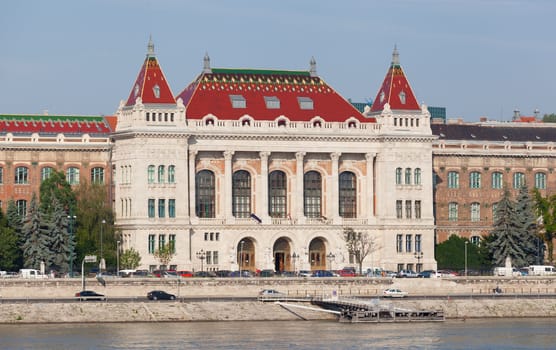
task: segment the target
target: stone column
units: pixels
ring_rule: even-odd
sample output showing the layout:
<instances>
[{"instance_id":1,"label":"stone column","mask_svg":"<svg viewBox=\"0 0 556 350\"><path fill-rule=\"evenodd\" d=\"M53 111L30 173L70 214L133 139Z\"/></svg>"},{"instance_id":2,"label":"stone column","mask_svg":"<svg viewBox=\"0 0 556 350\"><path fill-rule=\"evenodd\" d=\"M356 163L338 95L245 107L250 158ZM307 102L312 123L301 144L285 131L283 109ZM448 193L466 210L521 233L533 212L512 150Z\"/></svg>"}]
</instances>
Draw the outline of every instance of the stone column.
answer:
<instances>
[{"instance_id":1,"label":"stone column","mask_svg":"<svg viewBox=\"0 0 556 350\"><path fill-rule=\"evenodd\" d=\"M224 197L221 203L223 202L222 208L224 209L224 218L227 222L233 220L232 207L232 159L235 151L224 151L223 153L225 161L224 181L223 185L223 189Z\"/></svg>"},{"instance_id":2,"label":"stone column","mask_svg":"<svg viewBox=\"0 0 556 350\"><path fill-rule=\"evenodd\" d=\"M330 188L331 197L330 195L329 207L331 208L331 216L332 220L336 223L340 223L339 208L339 159L342 153L336 152L330 154L332 162L332 174Z\"/></svg>"},{"instance_id":3,"label":"stone column","mask_svg":"<svg viewBox=\"0 0 556 350\"><path fill-rule=\"evenodd\" d=\"M304 196L303 192L304 188L304 160L305 152L296 152L296 185L295 196L292 198L295 198L295 206L296 204L295 217L299 223L305 223L304 210Z\"/></svg>"},{"instance_id":4,"label":"stone column","mask_svg":"<svg viewBox=\"0 0 556 350\"><path fill-rule=\"evenodd\" d=\"M196 211L196 191L195 193L196 184L195 186L196 170L195 166L196 164L196 160L197 150L190 150L189 153L189 196L190 218L197 218Z\"/></svg>"},{"instance_id":5,"label":"stone column","mask_svg":"<svg viewBox=\"0 0 556 350\"><path fill-rule=\"evenodd\" d=\"M270 220L268 212L268 159L271 153L267 151L259 152L261 164L260 179L260 187L257 192L258 193L257 210L256 214L264 223L268 223Z\"/></svg>"},{"instance_id":6,"label":"stone column","mask_svg":"<svg viewBox=\"0 0 556 350\"><path fill-rule=\"evenodd\" d=\"M367 177L367 194L366 192L367 200L367 213L366 218L370 218L374 217L374 159L377 153L367 153L366 155L367 167L366 165Z\"/></svg>"}]
</instances>

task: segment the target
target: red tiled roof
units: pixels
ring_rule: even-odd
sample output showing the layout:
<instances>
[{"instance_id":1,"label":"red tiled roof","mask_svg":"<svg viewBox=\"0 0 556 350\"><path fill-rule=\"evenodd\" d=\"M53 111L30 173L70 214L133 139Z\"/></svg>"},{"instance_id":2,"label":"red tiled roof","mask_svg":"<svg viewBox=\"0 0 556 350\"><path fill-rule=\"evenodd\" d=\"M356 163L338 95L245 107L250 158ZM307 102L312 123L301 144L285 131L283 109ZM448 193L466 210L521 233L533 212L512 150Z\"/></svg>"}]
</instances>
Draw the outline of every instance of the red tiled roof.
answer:
<instances>
[{"instance_id":1,"label":"red tiled roof","mask_svg":"<svg viewBox=\"0 0 556 350\"><path fill-rule=\"evenodd\" d=\"M390 109L395 110L420 110L419 105L408 81L398 59L398 52L395 47L391 65L371 107L371 112L375 112L382 111L386 103L390 104Z\"/></svg>"},{"instance_id":2,"label":"red tiled roof","mask_svg":"<svg viewBox=\"0 0 556 350\"><path fill-rule=\"evenodd\" d=\"M147 56L135 82L126 103L126 106L130 106L135 105L137 97L141 97L143 104L175 104L175 99L156 57L154 53L154 46L151 39L149 42Z\"/></svg>"},{"instance_id":3,"label":"red tiled roof","mask_svg":"<svg viewBox=\"0 0 556 350\"><path fill-rule=\"evenodd\" d=\"M375 119L367 119L354 107L319 77L311 75L309 71L290 71L239 69L213 69L208 72L204 72L175 98L181 98L186 108L186 119L200 119L209 114L214 114L218 119L236 120L245 115L249 115L257 120L274 120L278 117L283 115L291 121L308 121L317 116L328 122L343 122L352 117L364 122L375 122ZM242 99L246 102L244 108L233 108L232 99ZM302 103L305 107L312 102L312 109L301 108Z\"/></svg>"}]
</instances>

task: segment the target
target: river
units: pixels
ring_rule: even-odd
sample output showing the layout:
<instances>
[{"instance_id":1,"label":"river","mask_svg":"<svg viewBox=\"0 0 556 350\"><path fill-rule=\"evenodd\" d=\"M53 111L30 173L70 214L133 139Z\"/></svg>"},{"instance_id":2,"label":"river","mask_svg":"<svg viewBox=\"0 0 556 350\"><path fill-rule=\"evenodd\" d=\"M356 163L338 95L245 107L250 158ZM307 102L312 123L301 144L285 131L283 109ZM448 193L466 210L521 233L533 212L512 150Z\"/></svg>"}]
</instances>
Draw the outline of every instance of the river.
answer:
<instances>
[{"instance_id":1,"label":"river","mask_svg":"<svg viewBox=\"0 0 556 350\"><path fill-rule=\"evenodd\" d=\"M556 345L556 333L554 329L554 318L537 319L485 319L451 320L435 323L357 324L342 324L332 321L195 322L143 323L46 324L26 324L0 325L0 349L210 349L405 349L553 349Z\"/></svg>"}]
</instances>

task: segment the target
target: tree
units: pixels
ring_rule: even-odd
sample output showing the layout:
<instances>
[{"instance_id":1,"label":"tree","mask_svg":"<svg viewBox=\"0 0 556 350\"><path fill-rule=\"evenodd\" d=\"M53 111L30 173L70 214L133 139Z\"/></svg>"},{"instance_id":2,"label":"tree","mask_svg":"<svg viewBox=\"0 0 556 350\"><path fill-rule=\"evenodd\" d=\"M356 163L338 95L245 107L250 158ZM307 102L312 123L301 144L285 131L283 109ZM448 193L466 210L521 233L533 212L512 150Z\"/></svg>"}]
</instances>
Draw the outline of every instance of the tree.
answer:
<instances>
[{"instance_id":1,"label":"tree","mask_svg":"<svg viewBox=\"0 0 556 350\"><path fill-rule=\"evenodd\" d=\"M23 218L19 215L14 199L9 200L7 210L7 226L13 229L18 237L21 244L24 242L22 234L21 234Z\"/></svg>"},{"instance_id":2,"label":"tree","mask_svg":"<svg viewBox=\"0 0 556 350\"><path fill-rule=\"evenodd\" d=\"M19 239L12 228L2 226L0 229L0 268L10 271L14 271L18 269L19 265L20 255L21 257L19 246Z\"/></svg>"},{"instance_id":3,"label":"tree","mask_svg":"<svg viewBox=\"0 0 556 350\"><path fill-rule=\"evenodd\" d=\"M490 233L492 240L489 244L489 249L492 254L493 263L498 266L504 266L507 257L510 257L514 265L520 266L524 266L526 259L526 253L521 242L522 236L520 229L522 225L517 215L514 202L511 201L509 191L505 188L503 197L498 203L495 213L494 228Z\"/></svg>"},{"instance_id":4,"label":"tree","mask_svg":"<svg viewBox=\"0 0 556 350\"><path fill-rule=\"evenodd\" d=\"M538 264L539 254L538 244L539 238L537 234L537 219L534 208L534 203L526 186L522 186L519 191L516 201L516 216L515 218L518 222L521 236L520 241L525 254L525 261L517 261L515 262L517 266L528 266Z\"/></svg>"},{"instance_id":5,"label":"tree","mask_svg":"<svg viewBox=\"0 0 556 350\"><path fill-rule=\"evenodd\" d=\"M550 114L545 114L543 117L542 121L545 123L555 123L556 121L556 114L552 113Z\"/></svg>"},{"instance_id":6,"label":"tree","mask_svg":"<svg viewBox=\"0 0 556 350\"><path fill-rule=\"evenodd\" d=\"M154 253L154 257L160 262L160 265L164 265L167 266L170 262L175 254L175 252L171 244L167 244L163 246L158 248Z\"/></svg>"},{"instance_id":7,"label":"tree","mask_svg":"<svg viewBox=\"0 0 556 350\"><path fill-rule=\"evenodd\" d=\"M466 257L465 254L466 248L465 246L467 241L467 268L474 270L482 270L489 269L489 266L484 267L479 248L477 245L470 243L468 239L460 237L460 236L453 234L446 240L435 247L435 255L439 269L448 269L456 271L464 270Z\"/></svg>"},{"instance_id":8,"label":"tree","mask_svg":"<svg viewBox=\"0 0 556 350\"><path fill-rule=\"evenodd\" d=\"M373 252L377 249L374 237L372 237L367 233L359 232L355 232L353 228L349 227L345 227L343 233L343 238L346 243L346 247L349 254L355 258L355 260L359 267L359 274L362 274L362 268L363 262L368 255Z\"/></svg>"},{"instance_id":9,"label":"tree","mask_svg":"<svg viewBox=\"0 0 556 350\"><path fill-rule=\"evenodd\" d=\"M73 235L68 235L68 226L69 220L63 207L56 197L53 197L53 211L51 214L51 225L49 234L50 240L49 252L50 256L48 260L51 262L50 268L63 273L69 272L69 262L75 259L75 253L73 248L75 244Z\"/></svg>"},{"instance_id":10,"label":"tree","mask_svg":"<svg viewBox=\"0 0 556 350\"><path fill-rule=\"evenodd\" d=\"M30 268L38 268L43 261L47 267L50 265L48 250L50 244L48 234L44 231L43 222L39 209L37 199L35 194L33 194L30 203L27 214L27 216L22 229L22 234L24 238L23 249L23 256L24 266Z\"/></svg>"},{"instance_id":11,"label":"tree","mask_svg":"<svg viewBox=\"0 0 556 350\"><path fill-rule=\"evenodd\" d=\"M120 264L122 269L135 269L139 266L141 262L141 258L139 253L135 250L132 248L129 249L123 252L120 258Z\"/></svg>"},{"instance_id":12,"label":"tree","mask_svg":"<svg viewBox=\"0 0 556 350\"><path fill-rule=\"evenodd\" d=\"M53 171L48 178L47 178L41 183L40 190L40 206L42 213L49 214L55 210L52 205L54 202L54 198L59 201L68 214L75 211L76 197L71 187L67 181L63 172L61 171Z\"/></svg>"},{"instance_id":13,"label":"tree","mask_svg":"<svg viewBox=\"0 0 556 350\"><path fill-rule=\"evenodd\" d=\"M553 262L553 249L554 251L553 241L556 230L556 194L545 198L540 193L536 188L534 192L535 205L539 219L539 231L542 235L548 251L548 258L551 265Z\"/></svg>"}]
</instances>

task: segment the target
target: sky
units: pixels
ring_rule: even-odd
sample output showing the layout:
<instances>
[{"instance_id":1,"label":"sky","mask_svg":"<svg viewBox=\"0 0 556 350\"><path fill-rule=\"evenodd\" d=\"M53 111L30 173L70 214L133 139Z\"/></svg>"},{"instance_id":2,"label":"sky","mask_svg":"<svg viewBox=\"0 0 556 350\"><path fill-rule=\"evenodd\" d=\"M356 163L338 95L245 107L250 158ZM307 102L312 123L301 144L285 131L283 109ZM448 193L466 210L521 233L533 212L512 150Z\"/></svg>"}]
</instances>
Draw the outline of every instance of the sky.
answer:
<instances>
[{"instance_id":1,"label":"sky","mask_svg":"<svg viewBox=\"0 0 556 350\"><path fill-rule=\"evenodd\" d=\"M541 115L556 113L556 30L553 22L556 17L556 1L550 0L285 0L276 1L252 0L49 0L4 1L0 10L0 114L42 114L46 111L52 115L114 115L121 101L127 98L145 58L149 36L153 40L157 57L173 92L176 96L202 72L204 54L209 53L212 68L244 68L290 70L309 70L311 57L317 61L317 73L342 96L355 102L363 102L374 99L390 65L394 46L398 49L401 64L419 102L427 105L446 108L448 117L476 121L485 116L492 120L510 121L516 108L529 117L538 108Z\"/></svg>"}]
</instances>

